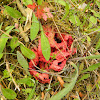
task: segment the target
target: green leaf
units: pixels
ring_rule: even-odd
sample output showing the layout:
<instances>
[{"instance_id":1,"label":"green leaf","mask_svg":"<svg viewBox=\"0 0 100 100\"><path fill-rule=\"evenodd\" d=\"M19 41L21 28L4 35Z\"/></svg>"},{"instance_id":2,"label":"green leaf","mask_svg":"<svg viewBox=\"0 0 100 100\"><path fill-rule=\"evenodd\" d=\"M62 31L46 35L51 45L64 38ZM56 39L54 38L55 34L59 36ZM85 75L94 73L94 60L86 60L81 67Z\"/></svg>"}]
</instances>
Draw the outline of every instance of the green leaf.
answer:
<instances>
[{"instance_id":1,"label":"green leaf","mask_svg":"<svg viewBox=\"0 0 100 100\"><path fill-rule=\"evenodd\" d=\"M94 64L90 66L86 69L81 72L82 73L89 71L92 71L98 68L99 66L100 68L100 63L95 63L97 64Z\"/></svg>"},{"instance_id":2,"label":"green leaf","mask_svg":"<svg viewBox=\"0 0 100 100\"><path fill-rule=\"evenodd\" d=\"M100 37L96 45L96 49L95 47L96 50L100 48Z\"/></svg>"},{"instance_id":3,"label":"green leaf","mask_svg":"<svg viewBox=\"0 0 100 100\"><path fill-rule=\"evenodd\" d=\"M4 6L7 12L11 17L16 18L21 18L22 17L21 13L17 10L16 10L13 8L9 6Z\"/></svg>"},{"instance_id":4,"label":"green leaf","mask_svg":"<svg viewBox=\"0 0 100 100\"><path fill-rule=\"evenodd\" d=\"M92 88L92 84L88 83L86 86L86 89L89 93L91 91L93 87Z\"/></svg>"},{"instance_id":5,"label":"green leaf","mask_svg":"<svg viewBox=\"0 0 100 100\"><path fill-rule=\"evenodd\" d=\"M97 3L99 10L100 8L100 1L98 1L100 0L96 1L96 5Z\"/></svg>"},{"instance_id":6,"label":"green leaf","mask_svg":"<svg viewBox=\"0 0 100 100\"><path fill-rule=\"evenodd\" d=\"M29 86L30 88L30 86L34 86L34 84L30 78L24 78L20 80L15 81L19 84L25 84Z\"/></svg>"},{"instance_id":7,"label":"green leaf","mask_svg":"<svg viewBox=\"0 0 100 100\"><path fill-rule=\"evenodd\" d=\"M79 17L75 15L71 15L73 16L70 16L69 20L71 20L69 21L75 25L79 26L81 23Z\"/></svg>"},{"instance_id":8,"label":"green leaf","mask_svg":"<svg viewBox=\"0 0 100 100\"><path fill-rule=\"evenodd\" d=\"M81 64L80 62L79 69L79 73L83 70L84 66L84 62L82 62Z\"/></svg>"},{"instance_id":9,"label":"green leaf","mask_svg":"<svg viewBox=\"0 0 100 100\"><path fill-rule=\"evenodd\" d=\"M88 29L87 32L94 32L92 31L100 32L100 26L95 27L97 28Z\"/></svg>"},{"instance_id":10,"label":"green leaf","mask_svg":"<svg viewBox=\"0 0 100 100\"><path fill-rule=\"evenodd\" d=\"M77 58L81 60L86 59L100 59L100 55L92 55L92 56L80 57Z\"/></svg>"},{"instance_id":11,"label":"green leaf","mask_svg":"<svg viewBox=\"0 0 100 100\"><path fill-rule=\"evenodd\" d=\"M69 63L76 69L76 72L73 74L75 74L73 78L72 79L71 83L67 84L69 83L65 84L67 83L64 84L65 88L64 88L59 92L55 95L50 98L49 100L61 100L61 98L63 98L68 92L69 94L69 90L70 92L73 88L76 82L78 75L78 69L76 65L72 62Z\"/></svg>"},{"instance_id":12,"label":"green leaf","mask_svg":"<svg viewBox=\"0 0 100 100\"><path fill-rule=\"evenodd\" d=\"M3 56L3 54L0 54L0 60Z\"/></svg>"},{"instance_id":13,"label":"green leaf","mask_svg":"<svg viewBox=\"0 0 100 100\"><path fill-rule=\"evenodd\" d=\"M43 1L44 0L39 0L37 1L39 6L40 5L41 5Z\"/></svg>"},{"instance_id":14,"label":"green leaf","mask_svg":"<svg viewBox=\"0 0 100 100\"><path fill-rule=\"evenodd\" d=\"M12 28L13 27L15 26L8 26L4 29L7 30L8 30Z\"/></svg>"},{"instance_id":15,"label":"green leaf","mask_svg":"<svg viewBox=\"0 0 100 100\"><path fill-rule=\"evenodd\" d=\"M75 98L72 100L79 100L81 99Z\"/></svg>"},{"instance_id":16,"label":"green leaf","mask_svg":"<svg viewBox=\"0 0 100 100\"><path fill-rule=\"evenodd\" d=\"M23 93L27 95L27 93L31 93L32 89L30 88L25 88L27 89L22 89L22 91L25 92Z\"/></svg>"},{"instance_id":17,"label":"green leaf","mask_svg":"<svg viewBox=\"0 0 100 100\"><path fill-rule=\"evenodd\" d=\"M13 37L10 42L9 45L11 48L12 49L11 52L13 52L16 47L20 45L19 41L18 43L18 38L17 37Z\"/></svg>"},{"instance_id":18,"label":"green leaf","mask_svg":"<svg viewBox=\"0 0 100 100\"><path fill-rule=\"evenodd\" d=\"M20 21L21 25L25 20L26 22L26 17L22 16L24 17L21 17Z\"/></svg>"},{"instance_id":19,"label":"green leaf","mask_svg":"<svg viewBox=\"0 0 100 100\"><path fill-rule=\"evenodd\" d=\"M0 24L0 29L1 29L3 22Z\"/></svg>"},{"instance_id":20,"label":"green leaf","mask_svg":"<svg viewBox=\"0 0 100 100\"><path fill-rule=\"evenodd\" d=\"M43 55L47 61L49 60L51 51L50 45L48 39L45 35L42 29L41 34L41 47Z\"/></svg>"},{"instance_id":21,"label":"green leaf","mask_svg":"<svg viewBox=\"0 0 100 100\"><path fill-rule=\"evenodd\" d=\"M94 55L85 57L83 58L87 59L100 59L100 55Z\"/></svg>"},{"instance_id":22,"label":"green leaf","mask_svg":"<svg viewBox=\"0 0 100 100\"><path fill-rule=\"evenodd\" d=\"M63 0L54 0L54 2L58 3L64 6L66 6L66 2Z\"/></svg>"},{"instance_id":23,"label":"green leaf","mask_svg":"<svg viewBox=\"0 0 100 100\"><path fill-rule=\"evenodd\" d=\"M2 34L0 38L0 53L2 53L5 47L6 43L8 39L8 36L6 34ZM9 36L9 32L15 27L13 26L8 30L6 32Z\"/></svg>"},{"instance_id":24,"label":"green leaf","mask_svg":"<svg viewBox=\"0 0 100 100\"><path fill-rule=\"evenodd\" d=\"M26 100L31 100L31 99L33 96L35 92L36 87L36 83L34 86L34 87Z\"/></svg>"},{"instance_id":25,"label":"green leaf","mask_svg":"<svg viewBox=\"0 0 100 100\"><path fill-rule=\"evenodd\" d=\"M24 56L30 59L34 59L35 57L35 53L29 49L22 45L20 45L21 51Z\"/></svg>"},{"instance_id":26,"label":"green leaf","mask_svg":"<svg viewBox=\"0 0 100 100\"><path fill-rule=\"evenodd\" d=\"M39 95L33 100L40 100L40 95Z\"/></svg>"},{"instance_id":27,"label":"green leaf","mask_svg":"<svg viewBox=\"0 0 100 100\"><path fill-rule=\"evenodd\" d=\"M17 95L16 94L13 90L4 88L2 88L2 92L4 96L8 99L15 99Z\"/></svg>"},{"instance_id":28,"label":"green leaf","mask_svg":"<svg viewBox=\"0 0 100 100\"><path fill-rule=\"evenodd\" d=\"M26 6L33 3L32 0L22 0L23 4Z\"/></svg>"},{"instance_id":29,"label":"green leaf","mask_svg":"<svg viewBox=\"0 0 100 100\"><path fill-rule=\"evenodd\" d=\"M3 77L7 78L10 77L9 72L6 70L4 70L3 73Z\"/></svg>"},{"instance_id":30,"label":"green leaf","mask_svg":"<svg viewBox=\"0 0 100 100\"><path fill-rule=\"evenodd\" d=\"M5 46L8 39L8 36L4 34L2 34L0 38L0 53L2 53Z\"/></svg>"},{"instance_id":31,"label":"green leaf","mask_svg":"<svg viewBox=\"0 0 100 100\"><path fill-rule=\"evenodd\" d=\"M0 53L0 60L3 56L4 55ZM1 29L3 22L2 22L0 26L0 30Z\"/></svg>"},{"instance_id":32,"label":"green leaf","mask_svg":"<svg viewBox=\"0 0 100 100\"><path fill-rule=\"evenodd\" d=\"M79 59L79 60L88 59L100 59L100 55L92 55L92 56L80 57L72 59L74 60Z\"/></svg>"},{"instance_id":33,"label":"green leaf","mask_svg":"<svg viewBox=\"0 0 100 100\"><path fill-rule=\"evenodd\" d=\"M11 26L6 32L8 35L10 33L15 26Z\"/></svg>"},{"instance_id":34,"label":"green leaf","mask_svg":"<svg viewBox=\"0 0 100 100\"><path fill-rule=\"evenodd\" d=\"M91 28L93 25L94 24L98 23L97 22L97 18L96 18L93 16L92 15L89 19L89 24L88 28Z\"/></svg>"},{"instance_id":35,"label":"green leaf","mask_svg":"<svg viewBox=\"0 0 100 100\"><path fill-rule=\"evenodd\" d=\"M81 82L80 81L88 78L89 76L90 78L90 74L86 74L82 76L77 82Z\"/></svg>"},{"instance_id":36,"label":"green leaf","mask_svg":"<svg viewBox=\"0 0 100 100\"><path fill-rule=\"evenodd\" d=\"M100 18L100 14L96 12L93 10L90 11L95 15L93 16Z\"/></svg>"},{"instance_id":37,"label":"green leaf","mask_svg":"<svg viewBox=\"0 0 100 100\"><path fill-rule=\"evenodd\" d=\"M65 8L65 13L62 19L61 20L61 21L65 19L69 12L69 4L67 2Z\"/></svg>"},{"instance_id":38,"label":"green leaf","mask_svg":"<svg viewBox=\"0 0 100 100\"><path fill-rule=\"evenodd\" d=\"M90 42L91 40L92 39L88 36L85 37L87 37L87 41Z\"/></svg>"},{"instance_id":39,"label":"green leaf","mask_svg":"<svg viewBox=\"0 0 100 100\"><path fill-rule=\"evenodd\" d=\"M96 18L93 16L92 16L88 19L92 22L89 23L93 22L91 23L95 24L97 23L97 18Z\"/></svg>"},{"instance_id":40,"label":"green leaf","mask_svg":"<svg viewBox=\"0 0 100 100\"><path fill-rule=\"evenodd\" d=\"M39 21L38 21L36 16L34 15L36 14L33 14L32 21L32 23L30 31L30 39L33 40L35 39L39 31Z\"/></svg>"},{"instance_id":41,"label":"green leaf","mask_svg":"<svg viewBox=\"0 0 100 100\"><path fill-rule=\"evenodd\" d=\"M17 53L17 59L20 65L26 70L29 75L30 75L29 72L28 67L29 69L29 66L27 62L23 56L18 50Z\"/></svg>"}]
</instances>

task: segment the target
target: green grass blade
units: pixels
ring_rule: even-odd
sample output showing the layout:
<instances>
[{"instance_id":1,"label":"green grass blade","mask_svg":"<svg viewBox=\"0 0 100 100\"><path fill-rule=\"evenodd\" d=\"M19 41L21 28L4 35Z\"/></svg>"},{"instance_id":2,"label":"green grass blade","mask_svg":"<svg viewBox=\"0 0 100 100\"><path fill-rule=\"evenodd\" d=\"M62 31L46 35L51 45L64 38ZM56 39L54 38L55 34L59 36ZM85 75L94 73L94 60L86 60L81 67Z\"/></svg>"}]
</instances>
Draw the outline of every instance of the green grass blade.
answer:
<instances>
[{"instance_id":1,"label":"green grass blade","mask_svg":"<svg viewBox=\"0 0 100 100\"><path fill-rule=\"evenodd\" d=\"M58 3L64 6L66 6L66 2L63 0L54 0L54 2Z\"/></svg>"},{"instance_id":2,"label":"green grass blade","mask_svg":"<svg viewBox=\"0 0 100 100\"><path fill-rule=\"evenodd\" d=\"M77 82L77 83L81 81L82 80L86 79L91 76L89 75L91 74L86 74L82 76Z\"/></svg>"},{"instance_id":3,"label":"green grass blade","mask_svg":"<svg viewBox=\"0 0 100 100\"><path fill-rule=\"evenodd\" d=\"M77 60L90 59L100 59L100 55L92 55L92 56L80 57L72 59L70 60Z\"/></svg>"},{"instance_id":4,"label":"green grass blade","mask_svg":"<svg viewBox=\"0 0 100 100\"><path fill-rule=\"evenodd\" d=\"M42 5L43 0L37 0L38 4L38 5Z\"/></svg>"},{"instance_id":5,"label":"green grass blade","mask_svg":"<svg viewBox=\"0 0 100 100\"><path fill-rule=\"evenodd\" d=\"M26 100L31 100L31 99L33 96L36 88L36 84L35 83L34 87Z\"/></svg>"},{"instance_id":6,"label":"green grass blade","mask_svg":"<svg viewBox=\"0 0 100 100\"><path fill-rule=\"evenodd\" d=\"M71 82L71 83L63 85L66 87L63 89L55 95L48 100L59 100L64 97L68 92L69 94L69 90L70 92L73 88L76 82L78 75L78 69L76 65L72 62L69 63L76 69L75 77L74 75L74 77Z\"/></svg>"},{"instance_id":7,"label":"green grass blade","mask_svg":"<svg viewBox=\"0 0 100 100\"><path fill-rule=\"evenodd\" d=\"M92 71L98 68L99 66L100 68L100 63L95 63L97 64L94 64L90 66L85 70L84 69L81 73L87 72L88 71Z\"/></svg>"},{"instance_id":8,"label":"green grass blade","mask_svg":"<svg viewBox=\"0 0 100 100\"><path fill-rule=\"evenodd\" d=\"M88 56L84 58L86 59L100 59L100 55L91 55L93 56Z\"/></svg>"},{"instance_id":9,"label":"green grass blade","mask_svg":"<svg viewBox=\"0 0 100 100\"><path fill-rule=\"evenodd\" d=\"M69 4L67 2L65 8L65 13L62 19L60 20L63 21L65 19L69 12Z\"/></svg>"}]
</instances>

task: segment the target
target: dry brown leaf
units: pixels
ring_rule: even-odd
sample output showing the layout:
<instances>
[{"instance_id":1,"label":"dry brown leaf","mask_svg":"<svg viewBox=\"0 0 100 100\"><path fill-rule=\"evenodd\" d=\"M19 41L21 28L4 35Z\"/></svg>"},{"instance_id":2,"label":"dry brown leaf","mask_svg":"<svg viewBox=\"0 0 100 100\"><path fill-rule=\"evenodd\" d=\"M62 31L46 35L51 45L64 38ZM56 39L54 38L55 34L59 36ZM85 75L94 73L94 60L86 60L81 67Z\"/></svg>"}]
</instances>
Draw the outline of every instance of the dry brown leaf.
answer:
<instances>
[{"instance_id":1,"label":"dry brown leaf","mask_svg":"<svg viewBox=\"0 0 100 100\"><path fill-rule=\"evenodd\" d=\"M79 92L79 95L82 99L83 95L82 92Z\"/></svg>"},{"instance_id":2,"label":"dry brown leaf","mask_svg":"<svg viewBox=\"0 0 100 100\"><path fill-rule=\"evenodd\" d=\"M29 39L26 33L24 32L22 27L20 23L19 29L21 37L22 36L25 41L25 42L29 42Z\"/></svg>"},{"instance_id":3,"label":"dry brown leaf","mask_svg":"<svg viewBox=\"0 0 100 100\"><path fill-rule=\"evenodd\" d=\"M57 78L60 83L61 87L63 87L64 83L63 79L59 76L57 76Z\"/></svg>"},{"instance_id":4,"label":"dry brown leaf","mask_svg":"<svg viewBox=\"0 0 100 100\"><path fill-rule=\"evenodd\" d=\"M44 99L44 92L42 92L41 95L41 99Z\"/></svg>"}]
</instances>

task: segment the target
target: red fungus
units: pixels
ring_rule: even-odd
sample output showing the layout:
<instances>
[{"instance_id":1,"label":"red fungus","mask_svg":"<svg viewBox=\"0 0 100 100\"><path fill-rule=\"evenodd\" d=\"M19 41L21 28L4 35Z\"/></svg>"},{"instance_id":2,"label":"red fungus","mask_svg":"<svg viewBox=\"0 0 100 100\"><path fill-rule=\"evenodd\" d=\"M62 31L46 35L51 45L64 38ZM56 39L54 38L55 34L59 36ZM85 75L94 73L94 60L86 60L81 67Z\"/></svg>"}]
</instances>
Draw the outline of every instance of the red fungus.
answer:
<instances>
[{"instance_id":1,"label":"red fungus","mask_svg":"<svg viewBox=\"0 0 100 100\"><path fill-rule=\"evenodd\" d=\"M50 82L49 75L45 73L42 73L42 74L36 71L35 72L35 67L32 62L31 60L29 63L29 68L30 74L42 83L49 83Z\"/></svg>"},{"instance_id":2,"label":"red fungus","mask_svg":"<svg viewBox=\"0 0 100 100\"><path fill-rule=\"evenodd\" d=\"M44 9L42 6L38 5L36 5L36 3L31 4L33 5L30 4L26 6L31 9L32 9L35 14L37 18L41 19L42 17L46 22L47 20L47 18L52 18L54 16L50 13L50 9L46 7Z\"/></svg>"},{"instance_id":3,"label":"red fungus","mask_svg":"<svg viewBox=\"0 0 100 100\"><path fill-rule=\"evenodd\" d=\"M53 69L55 71L61 71L64 67L66 63L66 60L61 61L55 60L54 60L50 67L49 68L49 69Z\"/></svg>"},{"instance_id":4,"label":"red fungus","mask_svg":"<svg viewBox=\"0 0 100 100\"><path fill-rule=\"evenodd\" d=\"M36 69L32 62L33 61L36 66L43 70L49 71L51 69L55 71L60 71L65 67L67 59L72 55L74 55L76 52L76 48L71 49L71 46L73 41L72 36L63 34L61 34L61 36L56 33L55 31L50 28L51 27L45 26L47 27L43 27L44 31L45 31L45 35L46 35L49 41L51 48L50 60L48 61L45 59L42 53L41 46L41 39L39 40L39 44L37 49L36 50L35 48L31 50L36 54L36 57L32 60L30 60L29 64L29 68L30 74L42 83L48 83L50 82L49 75L45 73L40 73L34 70L36 70ZM63 40L62 38L63 36Z\"/></svg>"},{"instance_id":5,"label":"red fungus","mask_svg":"<svg viewBox=\"0 0 100 100\"><path fill-rule=\"evenodd\" d=\"M36 3L33 3L33 5L30 4L26 6L29 8L35 10L36 6Z\"/></svg>"}]
</instances>

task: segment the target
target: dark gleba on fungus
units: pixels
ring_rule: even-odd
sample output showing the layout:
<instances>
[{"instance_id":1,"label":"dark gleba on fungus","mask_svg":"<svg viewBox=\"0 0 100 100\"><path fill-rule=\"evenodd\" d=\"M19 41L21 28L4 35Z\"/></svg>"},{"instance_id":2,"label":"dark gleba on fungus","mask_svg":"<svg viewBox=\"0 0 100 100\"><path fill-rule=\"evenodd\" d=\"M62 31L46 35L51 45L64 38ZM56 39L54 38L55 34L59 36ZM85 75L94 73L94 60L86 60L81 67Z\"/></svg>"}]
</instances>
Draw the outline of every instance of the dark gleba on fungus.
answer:
<instances>
[{"instance_id":1,"label":"dark gleba on fungus","mask_svg":"<svg viewBox=\"0 0 100 100\"><path fill-rule=\"evenodd\" d=\"M47 26L46 26L44 27L43 27L45 34L47 37L49 41L51 48L51 52L49 61L47 61L44 57L42 53L41 46L41 39L39 40L39 44L37 49L35 48L34 48L31 50L35 53L36 57L32 60L30 60L29 64L29 68L30 74L38 80L40 81L38 82L45 83L43 84L48 83L50 82L49 75L45 73L40 73L36 71L35 65L38 66L40 67L38 68L45 70L49 72L49 69L53 69L52 70L60 72L63 69L66 64L66 60L71 56L69 55L74 55L76 52L76 48L71 49L71 46L73 41L72 36L63 34L61 34L61 36L54 31L56 30L51 30L53 29ZM33 63L34 61L34 65Z\"/></svg>"}]
</instances>

